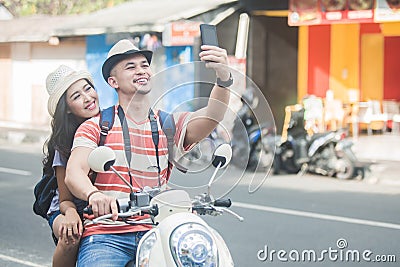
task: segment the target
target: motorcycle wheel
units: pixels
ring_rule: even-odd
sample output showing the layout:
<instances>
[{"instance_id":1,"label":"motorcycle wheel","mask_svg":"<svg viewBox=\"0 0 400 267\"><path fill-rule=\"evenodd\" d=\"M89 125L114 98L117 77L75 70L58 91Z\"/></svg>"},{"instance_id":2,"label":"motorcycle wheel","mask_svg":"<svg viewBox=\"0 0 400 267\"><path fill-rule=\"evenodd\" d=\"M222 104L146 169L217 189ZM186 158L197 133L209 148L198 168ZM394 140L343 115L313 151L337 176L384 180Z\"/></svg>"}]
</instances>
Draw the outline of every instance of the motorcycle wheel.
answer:
<instances>
[{"instance_id":1,"label":"motorcycle wheel","mask_svg":"<svg viewBox=\"0 0 400 267\"><path fill-rule=\"evenodd\" d=\"M342 156L337 158L337 165L336 169L337 171L335 175L335 177L342 180L346 180L351 179L354 177L354 173L355 169L353 164L351 160L345 155Z\"/></svg>"},{"instance_id":2,"label":"motorcycle wheel","mask_svg":"<svg viewBox=\"0 0 400 267\"><path fill-rule=\"evenodd\" d=\"M286 143L285 143L281 146L280 159L280 165L281 169L285 170L287 173L292 174L298 173L301 170L301 166L298 166L295 161L295 154L293 149L291 145ZM286 156L289 155L291 156Z\"/></svg>"}]
</instances>

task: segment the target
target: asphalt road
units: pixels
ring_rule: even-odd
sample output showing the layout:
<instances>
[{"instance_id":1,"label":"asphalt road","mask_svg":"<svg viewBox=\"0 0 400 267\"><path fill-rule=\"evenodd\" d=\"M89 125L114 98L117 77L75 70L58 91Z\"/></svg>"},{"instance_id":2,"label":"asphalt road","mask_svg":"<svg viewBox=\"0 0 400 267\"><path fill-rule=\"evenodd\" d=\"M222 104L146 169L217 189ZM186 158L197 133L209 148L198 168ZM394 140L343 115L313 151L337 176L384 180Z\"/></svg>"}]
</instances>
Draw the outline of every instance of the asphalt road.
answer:
<instances>
[{"instance_id":1,"label":"asphalt road","mask_svg":"<svg viewBox=\"0 0 400 267\"><path fill-rule=\"evenodd\" d=\"M232 209L246 219L242 222L228 214L217 217L208 217L204 219L221 233L230 249L236 266L398 266L400 261L400 184L375 183L373 179L362 181L340 181L327 177L308 175L301 177L290 175L271 176L264 180L265 176L261 174L252 175L247 173L243 175L235 169L229 167L218 175L211 191L218 196L227 194L234 202ZM0 149L0 210L2 215L0 221L0 266L50 266L54 247L47 222L32 212L33 194L33 187L41 174L41 161L40 148L20 147ZM175 172L170 184L175 187L184 187L192 194L203 191L212 171L183 176ZM398 162L383 162L373 175L383 178L386 174L391 175L400 167Z\"/></svg>"}]
</instances>

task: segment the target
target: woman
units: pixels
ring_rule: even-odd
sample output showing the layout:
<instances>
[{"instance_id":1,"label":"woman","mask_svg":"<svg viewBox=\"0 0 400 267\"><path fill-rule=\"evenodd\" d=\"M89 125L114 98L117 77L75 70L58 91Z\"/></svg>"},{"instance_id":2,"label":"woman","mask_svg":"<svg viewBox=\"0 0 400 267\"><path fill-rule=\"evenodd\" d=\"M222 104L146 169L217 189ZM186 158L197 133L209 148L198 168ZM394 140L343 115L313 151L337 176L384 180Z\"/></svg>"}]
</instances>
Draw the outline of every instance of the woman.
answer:
<instances>
[{"instance_id":1,"label":"woman","mask_svg":"<svg viewBox=\"0 0 400 267\"><path fill-rule=\"evenodd\" d=\"M69 157L73 139L75 132L79 125L87 119L97 115L99 111L98 95L94 88L92 79L89 73L85 71L76 71L62 64L53 72L49 74L46 80L46 87L49 94L48 107L48 111L52 118L51 126L52 130L50 137L44 146L45 157L43 161L43 168L45 173L51 175L54 171L57 177L58 189L58 193L54 198L47 214L49 224L52 229L54 239L57 245L53 258L53 266L75 266L80 237L83 231L83 227L81 218L82 210L86 204L85 202L75 199L66 186L64 182L66 164Z\"/></svg>"}]
</instances>

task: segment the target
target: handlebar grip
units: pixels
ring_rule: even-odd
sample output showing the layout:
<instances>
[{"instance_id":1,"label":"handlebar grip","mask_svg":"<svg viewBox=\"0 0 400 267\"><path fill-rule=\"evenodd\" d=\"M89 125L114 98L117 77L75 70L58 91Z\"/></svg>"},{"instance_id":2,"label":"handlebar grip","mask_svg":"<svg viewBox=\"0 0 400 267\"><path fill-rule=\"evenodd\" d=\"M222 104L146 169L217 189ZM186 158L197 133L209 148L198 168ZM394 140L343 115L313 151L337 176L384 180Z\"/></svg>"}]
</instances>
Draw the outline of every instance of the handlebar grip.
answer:
<instances>
[{"instance_id":1,"label":"handlebar grip","mask_svg":"<svg viewBox=\"0 0 400 267\"><path fill-rule=\"evenodd\" d=\"M232 204L231 200L229 199L217 199L219 200L215 200L213 205L219 207L225 207L229 208Z\"/></svg>"},{"instance_id":2,"label":"handlebar grip","mask_svg":"<svg viewBox=\"0 0 400 267\"><path fill-rule=\"evenodd\" d=\"M91 206L88 206L84 208L83 211L84 214L93 215L93 211ZM117 205L118 211L120 211L120 206L121 206L118 201L116 201ZM124 211L126 211L125 209Z\"/></svg>"}]
</instances>

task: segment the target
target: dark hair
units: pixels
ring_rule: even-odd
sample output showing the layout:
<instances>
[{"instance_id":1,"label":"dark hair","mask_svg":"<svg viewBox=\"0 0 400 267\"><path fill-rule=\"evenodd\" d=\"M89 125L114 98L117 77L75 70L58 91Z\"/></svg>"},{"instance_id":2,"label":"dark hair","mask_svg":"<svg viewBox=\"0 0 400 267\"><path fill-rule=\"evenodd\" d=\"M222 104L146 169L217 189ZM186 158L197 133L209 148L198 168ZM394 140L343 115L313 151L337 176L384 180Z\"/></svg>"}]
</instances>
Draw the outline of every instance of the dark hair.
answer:
<instances>
[{"instance_id":1,"label":"dark hair","mask_svg":"<svg viewBox=\"0 0 400 267\"><path fill-rule=\"evenodd\" d=\"M77 129L84 120L81 118L76 116L68 111L68 107L66 99L66 91L59 100L53 117L51 123L51 135L45 143L43 147L44 158L42 162L43 164L43 170L44 174L49 175L53 175L53 162L56 149L60 152L61 156L67 159L69 158L75 133ZM85 79L93 88L95 88L89 80Z\"/></svg>"}]
</instances>

